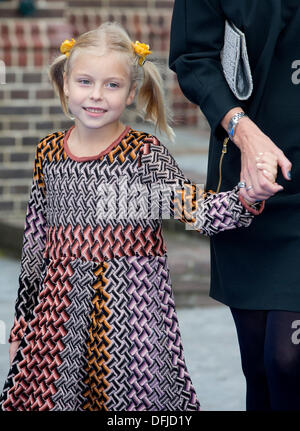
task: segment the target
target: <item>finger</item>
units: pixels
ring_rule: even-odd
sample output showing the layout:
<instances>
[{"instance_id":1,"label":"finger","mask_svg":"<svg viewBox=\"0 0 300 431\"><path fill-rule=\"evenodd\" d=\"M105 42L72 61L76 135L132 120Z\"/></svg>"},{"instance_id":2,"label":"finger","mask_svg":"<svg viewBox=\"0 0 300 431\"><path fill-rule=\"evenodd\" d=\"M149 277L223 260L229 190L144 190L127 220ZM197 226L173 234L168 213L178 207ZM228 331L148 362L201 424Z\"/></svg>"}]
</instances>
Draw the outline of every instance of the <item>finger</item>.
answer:
<instances>
[{"instance_id":1,"label":"finger","mask_svg":"<svg viewBox=\"0 0 300 431\"><path fill-rule=\"evenodd\" d=\"M269 178L265 177L271 174L267 171L259 171L259 180L260 184L263 189L264 193L266 193L270 195L273 195L279 191L283 190L285 188L279 184L274 181L274 177L267 177Z\"/></svg>"},{"instance_id":2,"label":"finger","mask_svg":"<svg viewBox=\"0 0 300 431\"><path fill-rule=\"evenodd\" d=\"M259 182L263 190L268 193L274 193L277 188L278 184L274 181L274 176L271 174L270 176L270 172L266 170L261 170L263 171L258 171ZM279 186L282 188L283 188L280 184Z\"/></svg>"},{"instance_id":3,"label":"finger","mask_svg":"<svg viewBox=\"0 0 300 431\"><path fill-rule=\"evenodd\" d=\"M257 153L259 154L255 157L263 161L265 160L270 161L277 161L278 159L278 155L268 151L267 151L263 153Z\"/></svg>"},{"instance_id":4,"label":"finger","mask_svg":"<svg viewBox=\"0 0 300 431\"><path fill-rule=\"evenodd\" d=\"M278 161L276 157L272 156L265 156L263 157L256 157L256 163L258 164L262 164L270 166L273 169L278 169Z\"/></svg>"},{"instance_id":5,"label":"finger","mask_svg":"<svg viewBox=\"0 0 300 431\"><path fill-rule=\"evenodd\" d=\"M271 166L269 164L265 163L256 163L257 170L258 169L262 171L264 171L265 170L269 172L276 178L277 174L277 167Z\"/></svg>"},{"instance_id":6,"label":"finger","mask_svg":"<svg viewBox=\"0 0 300 431\"><path fill-rule=\"evenodd\" d=\"M259 153L259 155L256 155L257 162L258 161L272 163L277 164L278 159L278 155L270 152L266 152L264 153Z\"/></svg>"},{"instance_id":7,"label":"finger","mask_svg":"<svg viewBox=\"0 0 300 431\"><path fill-rule=\"evenodd\" d=\"M263 167L263 169L271 170L276 171L277 171L278 167L277 169L277 162L273 164L273 163L268 162L264 161L260 161L262 162L256 162L256 166L259 167Z\"/></svg>"},{"instance_id":8,"label":"finger","mask_svg":"<svg viewBox=\"0 0 300 431\"><path fill-rule=\"evenodd\" d=\"M262 172L259 172L259 181L260 187L256 189L253 187L249 190L244 189L241 191L241 195L248 200L262 200L267 199L272 196L276 194L278 192L283 190L283 186L276 184L278 183L273 183L264 176ZM250 181L249 183L248 181L248 186L251 185Z\"/></svg>"},{"instance_id":9,"label":"finger","mask_svg":"<svg viewBox=\"0 0 300 431\"><path fill-rule=\"evenodd\" d=\"M267 171L263 171L263 176L264 174L266 178L272 183L273 183L273 185L277 186L277 190L274 192L276 192L284 190L283 186L279 185L281 184L276 183L276 178L275 178Z\"/></svg>"},{"instance_id":10,"label":"finger","mask_svg":"<svg viewBox=\"0 0 300 431\"><path fill-rule=\"evenodd\" d=\"M257 199L250 197L245 188L240 188L240 195L246 200L252 203L256 203L255 202Z\"/></svg>"},{"instance_id":11,"label":"finger","mask_svg":"<svg viewBox=\"0 0 300 431\"><path fill-rule=\"evenodd\" d=\"M251 185L251 181L249 177L245 174L243 177L242 181L245 181L246 185L246 187L240 188L240 193L242 197L248 201L253 203L258 200L262 200L265 198L262 196L258 196L253 190L253 186ZM250 185L250 190L247 190L247 189Z\"/></svg>"},{"instance_id":12,"label":"finger","mask_svg":"<svg viewBox=\"0 0 300 431\"><path fill-rule=\"evenodd\" d=\"M253 186L252 192L249 190L249 196L257 196L257 198L261 197L261 199L267 198L274 194L278 191L283 189L282 186L272 184L275 183L274 176L276 180L277 173L277 169L275 165L272 168L264 163L256 165L254 172L252 166L248 169L251 179ZM266 152L260 155L261 158L270 161L277 163L277 156L270 152ZM271 173L272 177L267 177L263 173L264 168L266 168L265 170ZM257 168L259 167L263 168L260 170Z\"/></svg>"},{"instance_id":13,"label":"finger","mask_svg":"<svg viewBox=\"0 0 300 431\"><path fill-rule=\"evenodd\" d=\"M283 189L282 186L272 182L263 175L262 171L257 170L255 164L249 167L247 158L244 153L242 153L241 162L242 164L241 179L246 182L247 187L252 186L251 190L246 190L246 188L242 188L240 192L242 197L243 197L249 201L254 201L267 199L272 196L279 191Z\"/></svg>"},{"instance_id":14,"label":"finger","mask_svg":"<svg viewBox=\"0 0 300 431\"><path fill-rule=\"evenodd\" d=\"M257 169L259 169L263 171L265 170L269 171L276 179L278 172L278 167L277 156L272 153L268 152L266 152L260 156L256 157L256 165Z\"/></svg>"},{"instance_id":15,"label":"finger","mask_svg":"<svg viewBox=\"0 0 300 431\"><path fill-rule=\"evenodd\" d=\"M270 196L270 191L265 192L261 186L259 180L260 179L259 175L260 171L258 171L254 163L254 167L252 161L252 166L248 164L248 160L244 154L242 154L242 159L245 169L244 167L247 187L252 186L251 190L246 190L242 192L242 196L248 200L261 200L265 199Z\"/></svg>"},{"instance_id":16,"label":"finger","mask_svg":"<svg viewBox=\"0 0 300 431\"><path fill-rule=\"evenodd\" d=\"M262 170L264 176L273 183L275 182L276 178L277 177L270 172L264 169L263 172Z\"/></svg>"},{"instance_id":17,"label":"finger","mask_svg":"<svg viewBox=\"0 0 300 431\"><path fill-rule=\"evenodd\" d=\"M283 153L278 156L278 164L281 168L282 173L285 179L290 181L291 179L291 174L292 164L285 156Z\"/></svg>"},{"instance_id":18,"label":"finger","mask_svg":"<svg viewBox=\"0 0 300 431\"><path fill-rule=\"evenodd\" d=\"M241 165L242 167L240 177L240 181L244 181L246 183L246 187L248 187L251 182L250 176L249 176L247 167L246 158L244 153L241 153ZM240 189L240 195L245 199L249 201L255 201L255 199L252 199L254 198L250 196L245 187L241 188Z\"/></svg>"}]
</instances>

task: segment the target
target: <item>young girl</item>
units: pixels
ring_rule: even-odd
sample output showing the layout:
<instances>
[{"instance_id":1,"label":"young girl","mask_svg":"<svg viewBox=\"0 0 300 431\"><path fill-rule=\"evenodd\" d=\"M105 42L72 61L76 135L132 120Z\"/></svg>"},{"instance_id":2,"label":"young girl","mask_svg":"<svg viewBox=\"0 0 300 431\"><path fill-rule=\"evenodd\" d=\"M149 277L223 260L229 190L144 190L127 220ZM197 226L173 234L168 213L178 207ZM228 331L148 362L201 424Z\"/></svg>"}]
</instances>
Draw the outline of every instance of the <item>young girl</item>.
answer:
<instances>
[{"instance_id":1,"label":"young girl","mask_svg":"<svg viewBox=\"0 0 300 431\"><path fill-rule=\"evenodd\" d=\"M249 226L254 216L262 211L265 202L242 204L238 194L238 186L230 192L204 194L199 187L186 178L167 149L156 137L124 125L120 119L124 109L134 101L136 91L138 109L172 140L173 132L167 122L160 74L154 63L145 59L151 52L147 45L131 41L127 33L117 24L107 23L74 39L61 44L61 54L50 67L50 79L59 95L64 112L76 122L67 132L56 131L41 139L36 148L33 182L27 211L14 324L9 337L11 365L1 397L1 410L199 410L200 406L186 367L167 261L167 254L161 230L161 220L166 214L190 225L205 235L212 235L223 230ZM266 153L260 158L268 180L274 184L276 161Z\"/></svg>"}]
</instances>

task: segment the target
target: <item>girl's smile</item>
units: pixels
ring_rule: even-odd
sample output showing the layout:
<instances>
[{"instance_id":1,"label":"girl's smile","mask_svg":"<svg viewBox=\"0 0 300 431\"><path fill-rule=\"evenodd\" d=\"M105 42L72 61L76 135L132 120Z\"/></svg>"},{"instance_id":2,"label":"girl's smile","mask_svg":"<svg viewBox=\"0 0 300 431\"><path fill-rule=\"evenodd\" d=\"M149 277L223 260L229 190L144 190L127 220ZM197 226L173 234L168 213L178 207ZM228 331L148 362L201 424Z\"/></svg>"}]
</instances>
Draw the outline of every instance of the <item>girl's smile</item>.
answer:
<instances>
[{"instance_id":1,"label":"girl's smile","mask_svg":"<svg viewBox=\"0 0 300 431\"><path fill-rule=\"evenodd\" d=\"M98 117L103 115L108 111L100 108L86 107L88 108L83 108L87 113L89 115L94 117Z\"/></svg>"}]
</instances>

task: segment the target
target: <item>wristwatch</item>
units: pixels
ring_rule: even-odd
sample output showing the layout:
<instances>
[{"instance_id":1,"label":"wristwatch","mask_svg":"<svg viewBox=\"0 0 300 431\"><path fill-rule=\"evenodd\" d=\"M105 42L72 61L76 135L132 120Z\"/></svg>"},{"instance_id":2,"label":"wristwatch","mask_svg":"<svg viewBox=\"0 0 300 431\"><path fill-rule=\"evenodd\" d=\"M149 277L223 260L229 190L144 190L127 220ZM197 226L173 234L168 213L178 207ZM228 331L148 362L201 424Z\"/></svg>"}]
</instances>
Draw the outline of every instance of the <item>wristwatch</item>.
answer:
<instances>
[{"instance_id":1,"label":"wristwatch","mask_svg":"<svg viewBox=\"0 0 300 431\"><path fill-rule=\"evenodd\" d=\"M234 114L232 118L230 120L228 124L227 131L230 139L231 138L234 136L235 129L238 123L241 118L246 116L248 115L243 112L239 112L235 114Z\"/></svg>"}]
</instances>

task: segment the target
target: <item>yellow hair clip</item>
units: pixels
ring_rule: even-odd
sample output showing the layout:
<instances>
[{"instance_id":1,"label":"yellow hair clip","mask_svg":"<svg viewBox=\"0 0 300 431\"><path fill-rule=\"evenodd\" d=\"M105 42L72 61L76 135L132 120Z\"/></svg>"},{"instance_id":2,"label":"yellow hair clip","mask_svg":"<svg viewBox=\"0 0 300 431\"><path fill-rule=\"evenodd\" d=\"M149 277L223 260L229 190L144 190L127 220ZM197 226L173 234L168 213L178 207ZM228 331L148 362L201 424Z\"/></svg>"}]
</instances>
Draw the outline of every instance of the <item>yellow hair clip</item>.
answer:
<instances>
[{"instance_id":1,"label":"yellow hair clip","mask_svg":"<svg viewBox=\"0 0 300 431\"><path fill-rule=\"evenodd\" d=\"M135 52L140 58L139 61L139 65L142 66L144 65L146 57L147 56L153 52L151 51L149 45L142 43L141 43L138 41L137 40L134 44L132 41L132 45Z\"/></svg>"},{"instance_id":2,"label":"yellow hair clip","mask_svg":"<svg viewBox=\"0 0 300 431\"><path fill-rule=\"evenodd\" d=\"M72 39L70 42L67 38L64 42L63 41L60 47L60 52L68 57L70 53L71 48L74 46L75 42L75 41L72 37Z\"/></svg>"}]
</instances>

